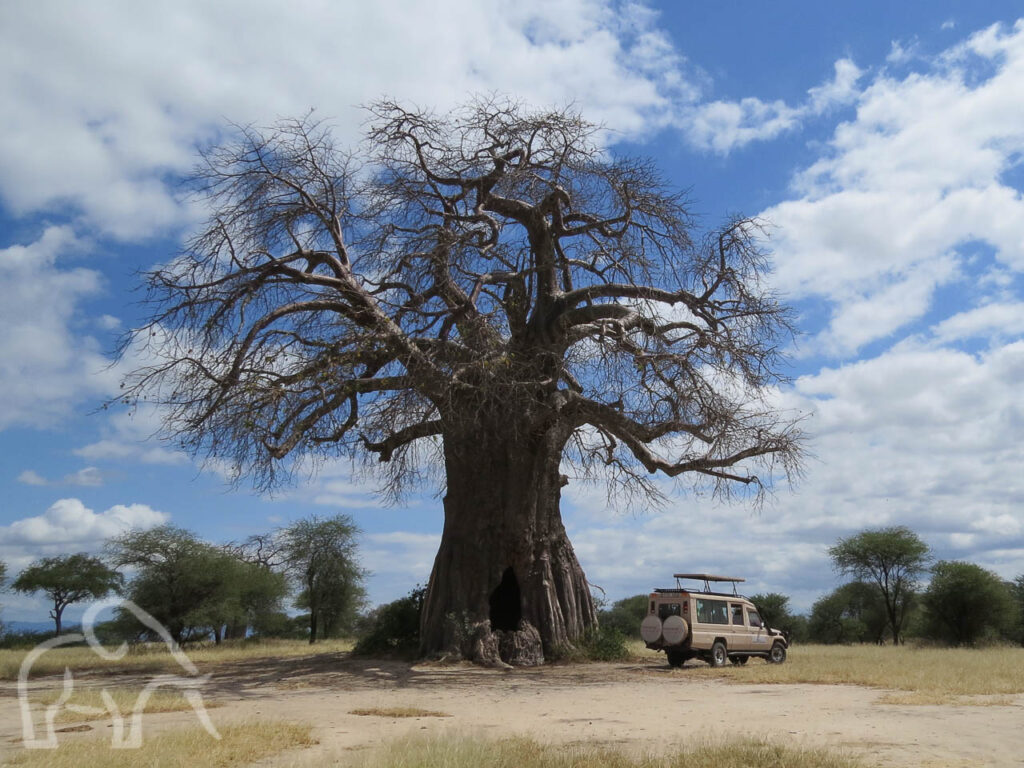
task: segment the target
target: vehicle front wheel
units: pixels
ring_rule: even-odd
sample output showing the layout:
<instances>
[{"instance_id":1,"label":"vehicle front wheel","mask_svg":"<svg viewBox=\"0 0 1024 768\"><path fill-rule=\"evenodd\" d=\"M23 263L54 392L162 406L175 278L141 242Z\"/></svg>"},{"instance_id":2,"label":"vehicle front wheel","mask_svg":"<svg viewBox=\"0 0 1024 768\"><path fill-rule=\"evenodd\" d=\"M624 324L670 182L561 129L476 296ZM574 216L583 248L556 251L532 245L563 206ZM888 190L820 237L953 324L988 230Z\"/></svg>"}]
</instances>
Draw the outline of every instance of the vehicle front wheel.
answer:
<instances>
[{"instance_id":1,"label":"vehicle front wheel","mask_svg":"<svg viewBox=\"0 0 1024 768\"><path fill-rule=\"evenodd\" d=\"M779 643L775 643L772 648L767 659L769 663L780 664L786 661L787 656L787 652L784 646Z\"/></svg>"},{"instance_id":2,"label":"vehicle front wheel","mask_svg":"<svg viewBox=\"0 0 1024 768\"><path fill-rule=\"evenodd\" d=\"M728 658L727 650L725 645L722 641L717 641L711 646L709 657L709 662L712 667L724 667Z\"/></svg>"}]
</instances>

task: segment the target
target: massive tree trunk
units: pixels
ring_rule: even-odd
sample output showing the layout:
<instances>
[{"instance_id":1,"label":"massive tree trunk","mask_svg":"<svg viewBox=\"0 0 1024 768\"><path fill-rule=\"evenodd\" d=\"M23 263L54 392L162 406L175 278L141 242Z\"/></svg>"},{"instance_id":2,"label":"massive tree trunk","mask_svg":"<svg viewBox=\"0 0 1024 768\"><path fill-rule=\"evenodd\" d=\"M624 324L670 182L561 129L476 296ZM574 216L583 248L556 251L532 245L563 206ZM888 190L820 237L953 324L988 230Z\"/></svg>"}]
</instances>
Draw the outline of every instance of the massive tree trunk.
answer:
<instances>
[{"instance_id":1,"label":"massive tree trunk","mask_svg":"<svg viewBox=\"0 0 1024 768\"><path fill-rule=\"evenodd\" d=\"M484 424L463 434L444 434L447 490L444 500L445 519L442 539L431 575L421 621L421 650L425 655L467 658L485 664L533 665L570 648L596 623L596 613L587 583L562 524L559 507L562 479L558 466L568 430L556 426L531 435L509 427L490 429Z\"/></svg>"}]
</instances>

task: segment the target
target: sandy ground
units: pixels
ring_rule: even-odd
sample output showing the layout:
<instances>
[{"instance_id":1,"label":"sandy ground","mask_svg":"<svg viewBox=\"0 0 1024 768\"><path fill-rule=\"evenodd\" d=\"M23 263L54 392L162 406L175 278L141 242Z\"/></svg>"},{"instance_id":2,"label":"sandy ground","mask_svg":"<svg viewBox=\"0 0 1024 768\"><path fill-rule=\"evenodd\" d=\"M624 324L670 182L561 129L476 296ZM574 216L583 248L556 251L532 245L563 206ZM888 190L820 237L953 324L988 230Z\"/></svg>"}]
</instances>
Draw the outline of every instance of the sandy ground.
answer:
<instances>
[{"instance_id":1,"label":"sandy ground","mask_svg":"<svg viewBox=\"0 0 1024 768\"><path fill-rule=\"evenodd\" d=\"M754 733L791 744L845 749L881 766L971 767L1024 765L1024 695L1000 706L904 706L878 703L885 691L851 686L736 684L699 673L700 662L691 662L682 669L670 669L663 661L553 666L537 669L491 670L355 660L341 654L287 660L242 662L218 667L203 694L219 705L209 711L216 724L267 718L313 723L319 746L263 762L267 767L349 763L354 755L403 735L433 735L446 732L493 737L521 735L552 744L596 744L636 751L668 751L694 739L719 739ZM0 760L6 761L22 749L19 708L13 683L0 684ZM393 718L350 714L356 708L414 707L447 713L449 717ZM191 712L146 715L144 733L198 723ZM146 678L92 676L77 679L76 686L143 685ZM97 720L88 732L60 734L63 740L109 734L109 723ZM57 677L32 683L37 690L61 685Z\"/></svg>"}]
</instances>

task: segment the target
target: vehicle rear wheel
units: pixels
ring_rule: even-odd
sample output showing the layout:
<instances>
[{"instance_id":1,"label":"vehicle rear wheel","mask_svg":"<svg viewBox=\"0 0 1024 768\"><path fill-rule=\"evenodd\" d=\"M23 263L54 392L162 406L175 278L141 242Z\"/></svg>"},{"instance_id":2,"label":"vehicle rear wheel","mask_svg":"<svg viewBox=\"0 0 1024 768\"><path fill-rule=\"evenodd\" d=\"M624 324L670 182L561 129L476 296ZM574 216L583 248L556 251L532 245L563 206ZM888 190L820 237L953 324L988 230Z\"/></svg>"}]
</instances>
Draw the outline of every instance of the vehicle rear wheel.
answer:
<instances>
[{"instance_id":1,"label":"vehicle rear wheel","mask_svg":"<svg viewBox=\"0 0 1024 768\"><path fill-rule=\"evenodd\" d=\"M785 648L781 643L777 643L772 646L767 659L769 663L781 664L786 661L787 653Z\"/></svg>"},{"instance_id":2,"label":"vehicle rear wheel","mask_svg":"<svg viewBox=\"0 0 1024 768\"><path fill-rule=\"evenodd\" d=\"M709 662L712 667L722 667L726 664L728 657L726 646L722 641L716 641L711 647L709 655Z\"/></svg>"},{"instance_id":3,"label":"vehicle rear wheel","mask_svg":"<svg viewBox=\"0 0 1024 768\"><path fill-rule=\"evenodd\" d=\"M671 667L682 667L687 658L686 654L683 651L670 649L666 651L668 662Z\"/></svg>"}]
</instances>

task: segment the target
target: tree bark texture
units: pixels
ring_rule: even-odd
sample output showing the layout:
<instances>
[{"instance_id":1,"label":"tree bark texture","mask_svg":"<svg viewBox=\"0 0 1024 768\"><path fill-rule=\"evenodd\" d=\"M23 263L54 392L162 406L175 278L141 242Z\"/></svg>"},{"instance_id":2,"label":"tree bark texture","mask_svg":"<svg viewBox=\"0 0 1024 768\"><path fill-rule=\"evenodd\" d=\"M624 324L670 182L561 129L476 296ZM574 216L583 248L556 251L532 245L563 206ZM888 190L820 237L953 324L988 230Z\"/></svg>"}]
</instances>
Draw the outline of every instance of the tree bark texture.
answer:
<instances>
[{"instance_id":1,"label":"tree bark texture","mask_svg":"<svg viewBox=\"0 0 1024 768\"><path fill-rule=\"evenodd\" d=\"M421 619L421 650L424 655L468 658L484 664L532 665L572 647L586 632L596 626L596 613L585 576L563 527L559 510L560 490L559 458L568 432L555 427L535 435L519 435L481 425L480 429L445 437L445 458L448 484L444 504L445 519L442 539L430 579Z\"/></svg>"}]
</instances>

